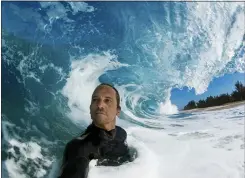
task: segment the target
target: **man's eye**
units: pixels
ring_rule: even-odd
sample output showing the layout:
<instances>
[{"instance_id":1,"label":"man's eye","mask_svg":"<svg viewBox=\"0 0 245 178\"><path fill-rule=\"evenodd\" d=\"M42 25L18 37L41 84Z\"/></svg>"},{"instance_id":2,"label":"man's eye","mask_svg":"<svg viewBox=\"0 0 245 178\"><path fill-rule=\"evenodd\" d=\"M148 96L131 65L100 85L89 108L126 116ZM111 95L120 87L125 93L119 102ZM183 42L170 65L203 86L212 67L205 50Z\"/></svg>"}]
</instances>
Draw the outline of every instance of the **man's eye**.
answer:
<instances>
[{"instance_id":1,"label":"man's eye","mask_svg":"<svg viewBox=\"0 0 245 178\"><path fill-rule=\"evenodd\" d=\"M107 103L110 103L112 101L109 99L105 99L106 104Z\"/></svg>"},{"instance_id":2,"label":"man's eye","mask_svg":"<svg viewBox=\"0 0 245 178\"><path fill-rule=\"evenodd\" d=\"M97 98L93 98L92 100L93 102L97 101Z\"/></svg>"}]
</instances>

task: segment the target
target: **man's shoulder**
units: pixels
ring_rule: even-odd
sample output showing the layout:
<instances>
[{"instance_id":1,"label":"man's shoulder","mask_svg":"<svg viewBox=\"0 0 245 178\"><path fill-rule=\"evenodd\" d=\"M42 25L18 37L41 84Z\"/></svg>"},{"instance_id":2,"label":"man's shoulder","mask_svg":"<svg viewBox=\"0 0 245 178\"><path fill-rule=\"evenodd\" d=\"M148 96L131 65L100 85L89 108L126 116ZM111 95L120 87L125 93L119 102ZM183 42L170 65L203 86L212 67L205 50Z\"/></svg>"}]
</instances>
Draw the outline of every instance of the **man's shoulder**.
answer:
<instances>
[{"instance_id":1,"label":"man's shoulder","mask_svg":"<svg viewBox=\"0 0 245 178\"><path fill-rule=\"evenodd\" d=\"M116 126L116 135L117 139L125 141L123 140L126 140L127 136L127 132L121 127L120 126Z\"/></svg>"},{"instance_id":2,"label":"man's shoulder","mask_svg":"<svg viewBox=\"0 0 245 178\"><path fill-rule=\"evenodd\" d=\"M74 138L70 141L67 143L67 147L73 147L81 144L86 142L87 139L90 133L87 133L83 134L80 136Z\"/></svg>"},{"instance_id":3,"label":"man's shoulder","mask_svg":"<svg viewBox=\"0 0 245 178\"><path fill-rule=\"evenodd\" d=\"M123 127L117 126L116 127L117 132L120 132L122 134L127 134L125 130L126 129L121 128Z\"/></svg>"}]
</instances>

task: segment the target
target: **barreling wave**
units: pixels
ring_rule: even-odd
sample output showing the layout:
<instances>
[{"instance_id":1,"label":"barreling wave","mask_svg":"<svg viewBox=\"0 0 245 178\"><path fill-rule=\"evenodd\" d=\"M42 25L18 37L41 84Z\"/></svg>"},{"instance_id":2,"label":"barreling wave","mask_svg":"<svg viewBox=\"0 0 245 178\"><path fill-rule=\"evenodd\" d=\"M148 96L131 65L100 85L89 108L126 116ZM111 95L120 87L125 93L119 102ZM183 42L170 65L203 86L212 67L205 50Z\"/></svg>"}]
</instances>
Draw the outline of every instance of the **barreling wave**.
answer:
<instances>
[{"instance_id":1,"label":"barreling wave","mask_svg":"<svg viewBox=\"0 0 245 178\"><path fill-rule=\"evenodd\" d=\"M117 87L121 95L122 113L118 122L128 126L141 126L151 129L161 129L165 127L163 120L168 120L171 114L178 113L178 108L172 104L170 98L172 89L186 87L195 89L196 94L200 94L206 91L209 84L215 77L220 77L228 73L245 72L244 53L245 49L244 14L245 9L244 3L208 2L203 3L173 2L30 2L23 3L14 2L2 2L2 111L4 147L5 151L4 162L7 172L13 172L17 175L42 177L55 174L46 171L49 166L61 157L61 152L51 147L52 143L64 146L66 140L77 134L90 122L89 109L90 97L94 88L101 82L111 83ZM150 158L153 154L150 150L144 159L155 160ZM24 141L16 133L23 135ZM145 146L137 146L149 150ZM50 149L41 149L46 146ZM40 137L46 139L40 141ZM31 164L35 165L28 168Z\"/></svg>"}]
</instances>

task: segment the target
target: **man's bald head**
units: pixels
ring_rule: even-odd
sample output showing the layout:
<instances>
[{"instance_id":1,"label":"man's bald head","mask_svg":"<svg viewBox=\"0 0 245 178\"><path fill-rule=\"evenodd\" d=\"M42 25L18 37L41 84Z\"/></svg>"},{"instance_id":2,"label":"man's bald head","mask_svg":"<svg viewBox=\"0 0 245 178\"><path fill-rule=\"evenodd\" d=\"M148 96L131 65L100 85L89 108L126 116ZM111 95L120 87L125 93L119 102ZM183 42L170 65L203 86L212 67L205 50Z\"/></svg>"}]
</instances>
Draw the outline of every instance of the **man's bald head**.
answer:
<instances>
[{"instance_id":1,"label":"man's bald head","mask_svg":"<svg viewBox=\"0 0 245 178\"><path fill-rule=\"evenodd\" d=\"M111 87L115 92L117 104L117 108L121 109L120 108L120 96L118 91L115 87L110 84L106 83L100 83L102 84L98 85L94 91L95 92L99 87L106 86Z\"/></svg>"}]
</instances>

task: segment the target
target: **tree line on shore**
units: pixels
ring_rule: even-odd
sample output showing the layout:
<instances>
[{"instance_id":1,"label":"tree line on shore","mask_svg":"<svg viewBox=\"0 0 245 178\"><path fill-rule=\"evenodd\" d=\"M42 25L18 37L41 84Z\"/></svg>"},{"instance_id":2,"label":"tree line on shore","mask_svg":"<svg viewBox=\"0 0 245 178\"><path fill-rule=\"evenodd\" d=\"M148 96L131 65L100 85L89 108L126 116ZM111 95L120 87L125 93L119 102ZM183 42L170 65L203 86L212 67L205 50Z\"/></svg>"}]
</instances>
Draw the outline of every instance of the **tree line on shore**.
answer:
<instances>
[{"instance_id":1,"label":"tree line on shore","mask_svg":"<svg viewBox=\"0 0 245 178\"><path fill-rule=\"evenodd\" d=\"M214 106L224 105L223 104L232 102L245 100L245 86L239 81L238 80L235 84L235 92L234 90L231 94L225 93L227 94L221 94L217 96L210 96L208 97L204 100L200 100L196 102L193 100L188 103L184 108L184 110L186 110L198 108L204 108Z\"/></svg>"}]
</instances>

